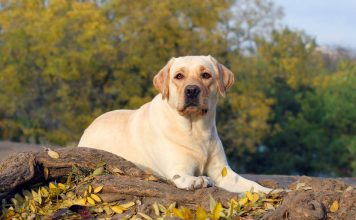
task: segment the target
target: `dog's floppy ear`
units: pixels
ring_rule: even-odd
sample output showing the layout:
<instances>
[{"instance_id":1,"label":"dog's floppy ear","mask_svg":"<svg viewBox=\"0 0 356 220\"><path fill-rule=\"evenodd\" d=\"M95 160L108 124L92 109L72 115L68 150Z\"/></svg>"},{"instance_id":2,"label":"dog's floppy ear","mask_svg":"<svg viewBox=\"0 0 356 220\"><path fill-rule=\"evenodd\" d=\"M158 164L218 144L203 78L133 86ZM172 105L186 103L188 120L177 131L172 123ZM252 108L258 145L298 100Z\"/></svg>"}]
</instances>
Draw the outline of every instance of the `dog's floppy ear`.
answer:
<instances>
[{"instance_id":1,"label":"dog's floppy ear","mask_svg":"<svg viewBox=\"0 0 356 220\"><path fill-rule=\"evenodd\" d=\"M209 57L211 61L212 62L216 73L217 73L216 78L217 86L220 93L224 98L225 96L226 90L230 88L232 85L234 81L234 74L227 68L223 65L218 62L215 58L210 55L209 56Z\"/></svg>"},{"instance_id":2,"label":"dog's floppy ear","mask_svg":"<svg viewBox=\"0 0 356 220\"><path fill-rule=\"evenodd\" d=\"M174 62L174 58L171 58L169 62L156 74L153 80L153 84L156 89L162 94L162 99L168 98L169 96L169 72L173 62Z\"/></svg>"}]
</instances>

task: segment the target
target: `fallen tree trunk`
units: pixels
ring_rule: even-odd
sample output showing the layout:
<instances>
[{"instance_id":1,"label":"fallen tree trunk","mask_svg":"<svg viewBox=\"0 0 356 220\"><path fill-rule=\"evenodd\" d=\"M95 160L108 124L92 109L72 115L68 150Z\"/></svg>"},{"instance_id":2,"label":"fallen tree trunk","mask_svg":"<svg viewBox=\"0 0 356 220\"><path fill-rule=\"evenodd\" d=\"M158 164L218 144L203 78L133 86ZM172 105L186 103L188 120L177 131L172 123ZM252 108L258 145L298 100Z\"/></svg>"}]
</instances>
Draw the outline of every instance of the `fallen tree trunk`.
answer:
<instances>
[{"instance_id":1,"label":"fallen tree trunk","mask_svg":"<svg viewBox=\"0 0 356 220\"><path fill-rule=\"evenodd\" d=\"M95 169L99 163L105 162L107 169L117 175L108 175L96 176L93 182L94 186L100 185L104 186L101 197L104 201L127 200L135 201L139 198L142 202L142 206L139 211L147 211L146 208L157 202L166 205L175 202L186 206L193 209L200 205L207 209L209 206L209 195L213 196L216 200L222 201L225 205L230 198L237 198L237 194L213 187L191 191L179 189L165 180L158 178L137 168L134 164L120 157L104 151L87 148L62 148L55 151L60 155L58 159L51 158L45 150L38 152L30 152L13 154L0 164L0 200L24 188L39 182L54 180L67 175L72 171L72 167Z\"/></svg>"},{"instance_id":2,"label":"fallen tree trunk","mask_svg":"<svg viewBox=\"0 0 356 220\"><path fill-rule=\"evenodd\" d=\"M120 157L104 151L86 148L62 148L55 151L60 155L57 159L50 157L47 151L20 153L11 155L0 164L0 199L5 199L10 197L15 193L34 184L54 180L68 176L75 167L92 170L96 169L100 163L104 163L108 171L107 175L94 176L90 183L94 186L103 186L100 196L105 202L120 201L140 201L140 205L136 208L136 212L142 212L151 215L154 211L151 204L158 203L166 206L176 201L178 207L182 205L194 210L201 205L205 210L209 210L209 201L210 195L216 200L221 202L226 207L229 200L239 195L214 187L195 190L181 190L165 180L160 179L139 169L133 164ZM356 194L355 189L338 180L301 177L288 187L294 190L286 194L284 200L280 206L264 215L263 219L281 219L285 218L294 219L353 219L356 214ZM274 181L262 180L260 183L275 186L279 184ZM330 206L337 200L339 205L336 210L330 211ZM84 192L86 186L81 188Z\"/></svg>"}]
</instances>

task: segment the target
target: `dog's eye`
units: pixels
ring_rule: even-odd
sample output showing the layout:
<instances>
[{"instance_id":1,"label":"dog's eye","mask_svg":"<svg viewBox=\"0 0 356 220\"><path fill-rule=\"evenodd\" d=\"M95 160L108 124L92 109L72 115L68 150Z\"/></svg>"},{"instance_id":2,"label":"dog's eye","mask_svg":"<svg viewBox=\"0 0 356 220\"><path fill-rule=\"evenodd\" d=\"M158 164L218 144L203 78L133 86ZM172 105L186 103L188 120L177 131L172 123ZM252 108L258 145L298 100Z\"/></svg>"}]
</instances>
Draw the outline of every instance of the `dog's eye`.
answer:
<instances>
[{"instance_id":1,"label":"dog's eye","mask_svg":"<svg viewBox=\"0 0 356 220\"><path fill-rule=\"evenodd\" d=\"M204 72L201 74L202 78L207 79L211 78L211 75L209 73L205 72Z\"/></svg>"},{"instance_id":2,"label":"dog's eye","mask_svg":"<svg viewBox=\"0 0 356 220\"><path fill-rule=\"evenodd\" d=\"M179 74L176 74L174 78L180 80L184 78L184 75L181 73L177 73Z\"/></svg>"}]
</instances>

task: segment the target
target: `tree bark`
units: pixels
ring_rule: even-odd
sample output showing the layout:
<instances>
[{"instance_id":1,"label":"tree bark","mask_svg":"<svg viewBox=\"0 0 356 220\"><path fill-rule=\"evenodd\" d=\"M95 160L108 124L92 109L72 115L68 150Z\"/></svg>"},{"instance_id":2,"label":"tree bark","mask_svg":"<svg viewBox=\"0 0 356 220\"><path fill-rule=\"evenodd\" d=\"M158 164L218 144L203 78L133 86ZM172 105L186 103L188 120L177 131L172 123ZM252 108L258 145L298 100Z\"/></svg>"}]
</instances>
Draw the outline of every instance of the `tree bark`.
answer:
<instances>
[{"instance_id":1,"label":"tree bark","mask_svg":"<svg viewBox=\"0 0 356 220\"><path fill-rule=\"evenodd\" d=\"M33 184L46 181L45 179L44 168L48 169L48 176L47 180L52 180L67 176L72 170L73 166L81 168L91 169L95 169L100 162L105 162L107 169L114 174L95 176L93 182L93 186L102 185L104 186L101 196L104 201L127 200L134 201L138 199L143 203L142 208L146 208L155 202L165 205L175 202L180 205L184 205L195 210L199 204L208 210L209 204L209 195L225 204L230 198L237 198L237 194L215 187L206 188L195 190L185 190L179 189L166 180L161 179L139 169L132 163L120 157L104 151L87 148L57 148L55 151L59 154L59 158L55 159L51 158L46 151L19 153L11 155L4 161L0 165L0 200L7 197L20 190ZM119 170L120 174L115 174L115 170Z\"/></svg>"},{"instance_id":2,"label":"tree bark","mask_svg":"<svg viewBox=\"0 0 356 220\"><path fill-rule=\"evenodd\" d=\"M58 148L54 150L60 154L58 159L51 158L45 150L37 152L15 153L0 163L0 200L11 196L15 193L34 184L66 177L74 167L90 170L95 169L99 163L105 162L109 174L95 176L91 184L95 187L101 185L105 186L99 196L105 201L140 201L141 203L137 210L148 214L152 213L152 204L156 202L166 206L174 202L178 205L183 205L191 209L196 209L199 205L209 211L209 201L210 195L216 200L221 201L225 207L229 199L238 197L238 194L229 192L216 187L205 188L196 190L186 190L178 189L168 181L155 177L151 174L143 171L130 162L120 157L104 151L87 148ZM281 185L285 185L286 181L294 182L287 187L294 190L285 194L284 201L277 209L266 214L262 219L353 219L356 214L356 190L341 181L333 179L325 179L306 177L287 177L281 181ZM279 181L260 179L259 183L272 187L277 187ZM339 208L335 213L330 212L330 206L335 201L339 201ZM298 183L302 183L310 188L307 190L296 190ZM45 170L48 170L48 177L46 178Z\"/></svg>"}]
</instances>

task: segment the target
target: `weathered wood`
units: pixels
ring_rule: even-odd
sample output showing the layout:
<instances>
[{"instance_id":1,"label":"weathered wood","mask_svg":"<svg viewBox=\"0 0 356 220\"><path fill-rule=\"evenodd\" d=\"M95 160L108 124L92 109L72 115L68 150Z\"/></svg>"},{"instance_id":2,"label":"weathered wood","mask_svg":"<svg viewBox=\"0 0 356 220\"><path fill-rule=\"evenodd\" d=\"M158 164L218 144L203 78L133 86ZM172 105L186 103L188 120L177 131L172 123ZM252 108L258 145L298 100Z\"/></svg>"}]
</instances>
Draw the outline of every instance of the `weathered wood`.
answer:
<instances>
[{"instance_id":1,"label":"weathered wood","mask_svg":"<svg viewBox=\"0 0 356 220\"><path fill-rule=\"evenodd\" d=\"M101 162L105 162L106 166L109 171L119 171L118 174L112 174L96 176L92 182L93 186L104 185L103 191L100 196L105 201L133 201L140 200L142 204L137 210L146 213L152 213L151 205L155 202L166 205L176 202L189 208L194 209L200 204L207 209L209 204L209 195L211 195L217 200L222 201L225 205L228 200L239 195L214 187L196 190L182 190L177 188L170 183L162 179L156 178L152 178L152 175L139 169L133 164L120 157L104 151L86 148L57 148L56 151L61 156L57 159L50 158L46 151L19 153L12 155L0 163L0 199L5 198L22 189L36 183L45 181L44 174L44 169L48 169L48 180L58 179L67 175L71 172L73 166L88 169L93 169ZM293 191L287 193L281 206L265 215L263 219L282 219L287 217L290 219L353 219L356 214L356 190L349 188L344 182L332 179L325 179L305 177L290 177L288 181L296 180L288 187L294 190L298 183L304 183L312 189ZM329 209L333 201L339 201L340 207L337 212L331 213ZM271 180L268 181L260 179L260 183L272 186L277 186L278 182Z\"/></svg>"},{"instance_id":2,"label":"weathered wood","mask_svg":"<svg viewBox=\"0 0 356 220\"><path fill-rule=\"evenodd\" d=\"M227 200L238 196L236 194L214 187L195 190L184 190L176 188L175 186L164 180L156 177L154 181L150 181L152 175L141 170L132 163L122 158L107 152L99 150L87 148L62 148L55 151L61 156L57 159L51 158L45 150L38 152L30 152L14 154L1 163L0 168L0 199L4 198L8 195L17 190L38 182L45 181L44 176L44 168L48 168L48 179L50 180L59 178L69 174L73 166L94 169L99 162L105 162L108 170L118 170L122 171L122 175L109 175L97 176L93 182L94 185L105 185L102 196L105 201L136 199L142 200L143 204L149 205L154 202L158 202L162 204L169 204L173 202L195 208L199 205L202 205L208 209L209 194L226 204Z\"/></svg>"},{"instance_id":3,"label":"weathered wood","mask_svg":"<svg viewBox=\"0 0 356 220\"><path fill-rule=\"evenodd\" d=\"M37 182L44 181L44 167L48 168L49 174L47 179L54 179L66 175L71 171L73 166L88 168L94 168L100 162L105 161L108 165L108 167L115 167L123 171L128 176L139 178L145 178L150 174L147 174L128 161L122 158L104 151L86 148L62 148L56 150L61 156L57 159L51 158L45 150L37 152L31 152L19 153L11 155L0 164L0 198L2 198L17 188L22 187L29 184L33 184Z\"/></svg>"}]
</instances>

